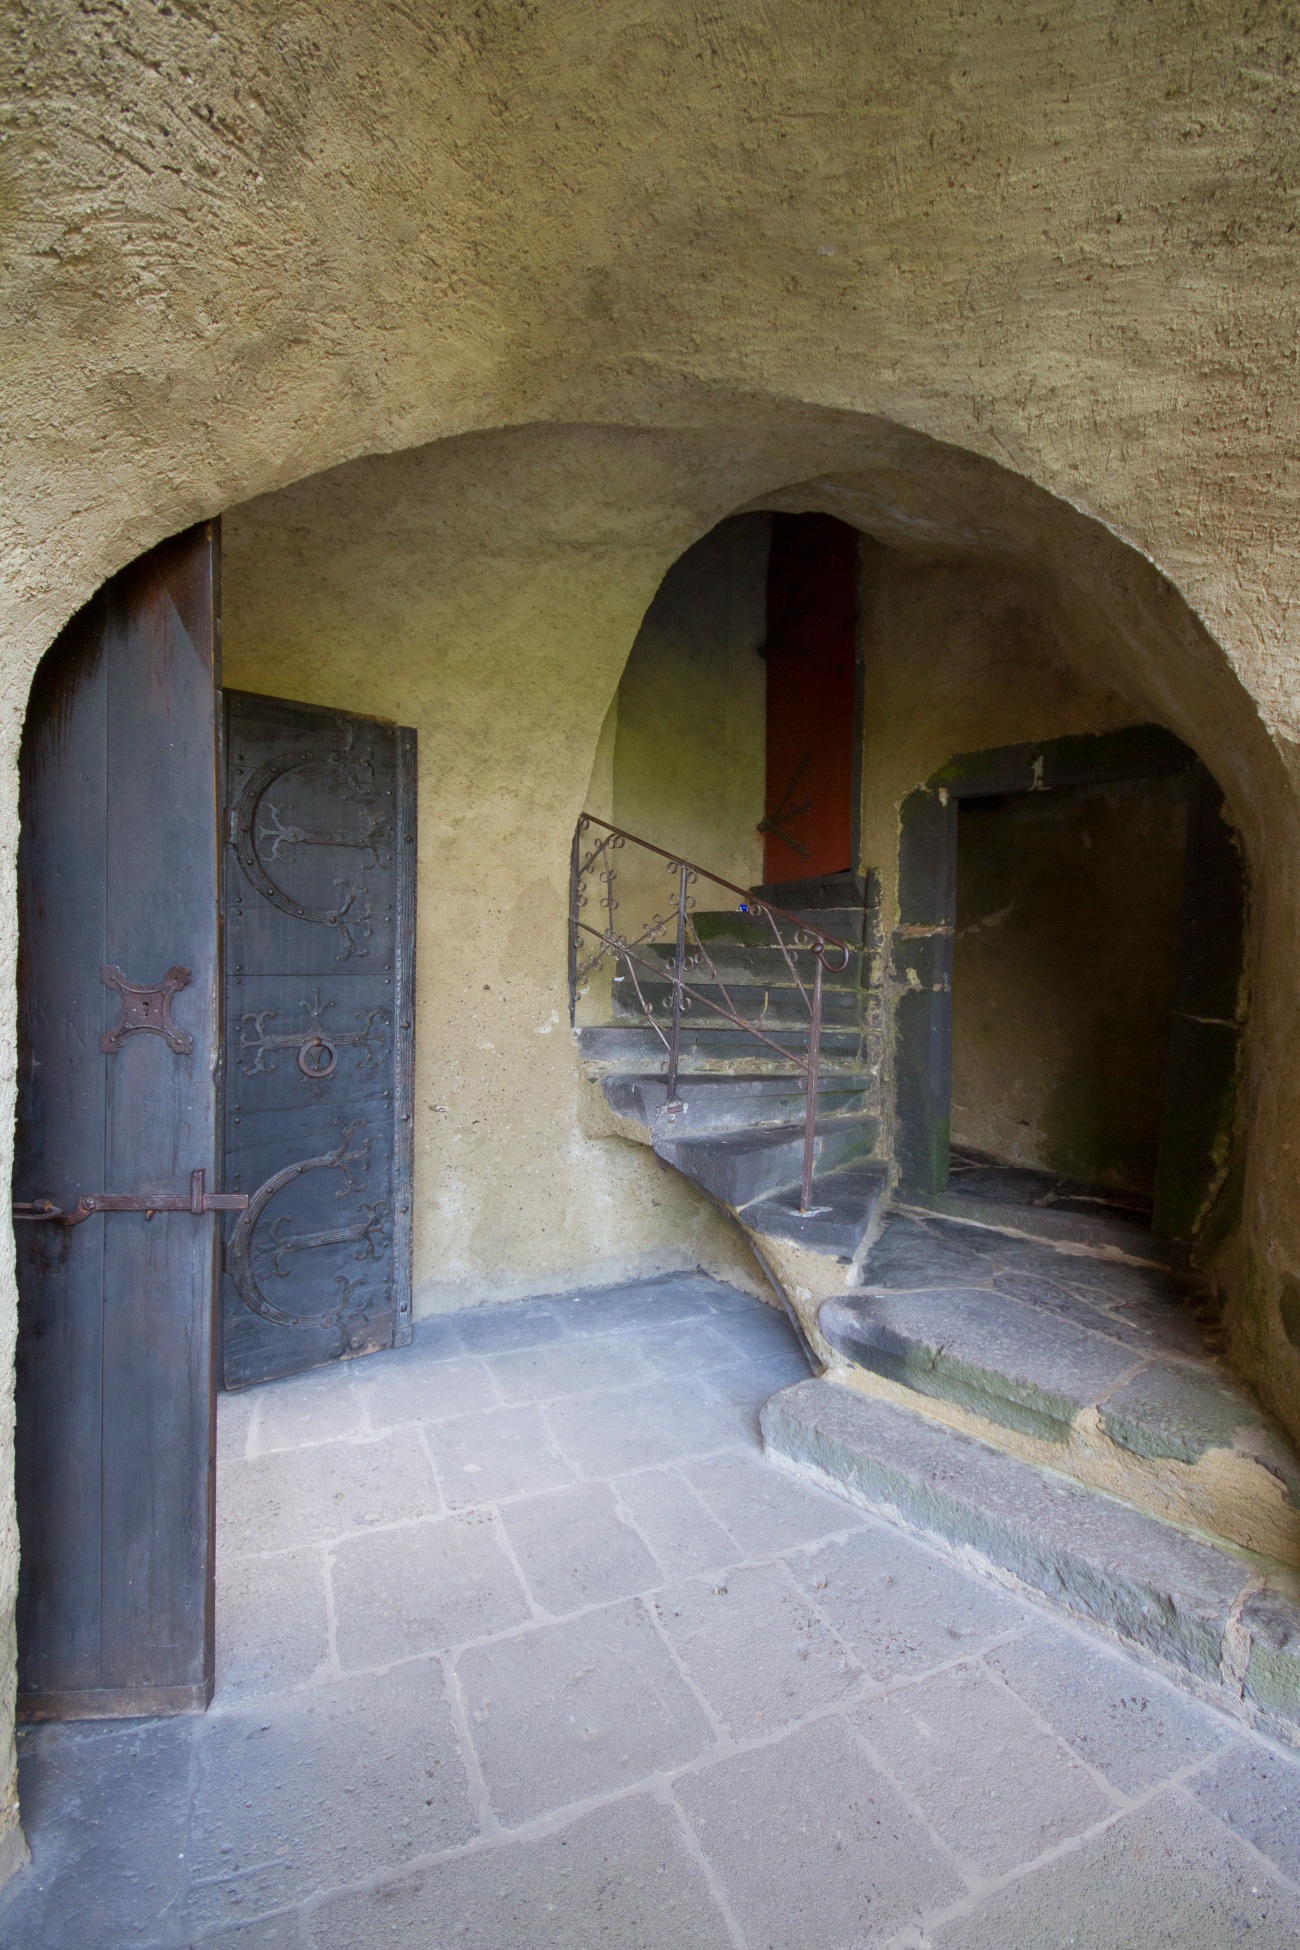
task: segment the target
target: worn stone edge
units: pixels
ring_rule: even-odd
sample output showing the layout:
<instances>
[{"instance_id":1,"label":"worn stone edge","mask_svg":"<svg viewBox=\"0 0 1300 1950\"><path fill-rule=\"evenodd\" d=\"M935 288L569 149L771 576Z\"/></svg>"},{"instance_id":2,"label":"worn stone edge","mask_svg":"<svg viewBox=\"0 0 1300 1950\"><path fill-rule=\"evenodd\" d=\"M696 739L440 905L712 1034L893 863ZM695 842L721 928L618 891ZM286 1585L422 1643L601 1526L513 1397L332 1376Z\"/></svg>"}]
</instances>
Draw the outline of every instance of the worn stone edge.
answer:
<instances>
[{"instance_id":1,"label":"worn stone edge","mask_svg":"<svg viewBox=\"0 0 1300 1950\"><path fill-rule=\"evenodd\" d=\"M1089 1608L1064 1579L1035 1581L1001 1563L969 1538L931 1527L906 1500L908 1478L882 1461L873 1464L882 1477L883 1494L873 1494L846 1466L842 1475L824 1463L780 1446L782 1429L811 1434L805 1422L792 1423L785 1398L800 1389L833 1385L815 1381L797 1383L770 1398L759 1416L766 1455L784 1473L836 1495L913 1535L943 1556L1077 1624L1099 1630L1183 1690L1252 1727L1300 1748L1300 1617L1280 1593L1262 1591L1242 1564L1243 1586L1231 1608L1219 1650L1218 1671L1188 1663L1174 1640L1163 1644L1158 1637L1138 1637L1125 1630L1119 1606L1110 1614ZM1281 1610L1297 1619L1287 1645L1266 1645L1249 1627L1262 1608L1274 1619ZM948 1501L956 1513L962 1506L921 1484L917 1486L937 1511ZM823 1448L851 1464L852 1452L818 1432ZM1102 1590L1092 1567L1083 1567L1092 1590ZM1075 1483L1075 1487L1105 1499L1104 1493ZM994 1451L1022 1468L1034 1466ZM991 1517L986 1528L997 1533L998 1520Z\"/></svg>"}]
</instances>

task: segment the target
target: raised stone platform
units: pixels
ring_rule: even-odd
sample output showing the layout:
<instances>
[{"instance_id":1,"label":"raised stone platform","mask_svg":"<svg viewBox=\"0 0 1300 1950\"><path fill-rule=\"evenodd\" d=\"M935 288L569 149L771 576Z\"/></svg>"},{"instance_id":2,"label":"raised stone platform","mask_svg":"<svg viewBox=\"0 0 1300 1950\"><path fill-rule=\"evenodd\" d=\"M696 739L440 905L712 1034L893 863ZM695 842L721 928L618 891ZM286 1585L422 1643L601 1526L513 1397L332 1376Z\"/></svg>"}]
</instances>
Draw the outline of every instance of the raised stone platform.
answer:
<instances>
[{"instance_id":1,"label":"raised stone platform","mask_svg":"<svg viewBox=\"0 0 1300 1950\"><path fill-rule=\"evenodd\" d=\"M842 1380L864 1392L908 1406L1020 1457L1114 1494L1151 1514L1300 1569L1300 1459L1288 1438L1219 1357L1217 1310L1202 1287L1162 1270L944 1222L893 1213L865 1262L859 1291L826 1301L818 1325Z\"/></svg>"},{"instance_id":2,"label":"raised stone platform","mask_svg":"<svg viewBox=\"0 0 1300 1950\"><path fill-rule=\"evenodd\" d=\"M1293 1594L1272 1584L1245 1557L886 1401L867 1399L846 1386L825 1379L799 1383L772 1397L761 1415L767 1454L787 1470L908 1527L994 1575L1103 1626L1251 1720L1300 1745L1300 1605Z\"/></svg>"}]
</instances>

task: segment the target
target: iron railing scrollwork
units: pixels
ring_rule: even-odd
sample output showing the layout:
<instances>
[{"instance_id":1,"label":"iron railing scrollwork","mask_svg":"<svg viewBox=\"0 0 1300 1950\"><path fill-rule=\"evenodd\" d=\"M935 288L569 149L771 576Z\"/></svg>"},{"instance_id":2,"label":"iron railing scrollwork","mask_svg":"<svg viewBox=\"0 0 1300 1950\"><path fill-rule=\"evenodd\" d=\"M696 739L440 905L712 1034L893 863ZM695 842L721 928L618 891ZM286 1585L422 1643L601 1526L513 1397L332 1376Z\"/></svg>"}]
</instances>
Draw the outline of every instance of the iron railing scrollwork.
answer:
<instances>
[{"instance_id":1,"label":"iron railing scrollwork","mask_svg":"<svg viewBox=\"0 0 1300 1950\"><path fill-rule=\"evenodd\" d=\"M684 1015L693 1010L704 1009L771 1049L803 1075L806 1099L800 1210L810 1210L815 1146L825 974L845 972L854 952L851 945L717 875L587 812L582 814L575 830L571 852L569 956L570 1020L576 1022L577 1002L585 981L606 961L622 965L643 1016L667 1051L667 1113L681 1110L677 1092ZM694 923L695 889L701 881L740 898L743 913L764 917L808 1015L807 1051L781 1042L736 1007L720 970ZM629 846L662 860L676 884L668 912L656 914L631 940L617 930L617 856ZM638 969L661 981L668 975L671 1001L667 1019L662 1021L638 974ZM676 946L671 966L646 952L672 928ZM687 982L688 967L705 971L720 1000ZM800 975L795 954L811 957L811 982Z\"/></svg>"}]
</instances>

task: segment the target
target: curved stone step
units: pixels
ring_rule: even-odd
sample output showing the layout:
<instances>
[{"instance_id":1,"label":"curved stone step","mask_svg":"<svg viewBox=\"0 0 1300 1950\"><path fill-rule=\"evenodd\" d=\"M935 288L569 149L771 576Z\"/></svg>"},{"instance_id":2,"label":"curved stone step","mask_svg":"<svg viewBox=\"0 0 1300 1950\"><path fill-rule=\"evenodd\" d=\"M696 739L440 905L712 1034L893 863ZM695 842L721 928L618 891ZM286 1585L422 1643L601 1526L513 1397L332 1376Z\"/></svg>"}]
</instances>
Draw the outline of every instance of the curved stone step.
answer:
<instances>
[{"instance_id":1,"label":"curved stone step","mask_svg":"<svg viewBox=\"0 0 1300 1950\"><path fill-rule=\"evenodd\" d=\"M705 1029L684 1025L681 1046L683 1066L700 1075L708 1065L716 1074L751 1073L765 1065L772 1074L797 1074L787 1067L783 1070L781 1056L768 1044L717 1018L717 1026ZM668 1063L665 1041L642 1018L611 1025L581 1026L576 1033L582 1058L603 1074L633 1070L662 1075ZM861 1028L829 1025L822 1030L821 1051L823 1078L832 1068L859 1068L862 1045ZM807 1020L792 1029L766 1025L763 1034L794 1058L802 1058L808 1049Z\"/></svg>"},{"instance_id":2,"label":"curved stone step","mask_svg":"<svg viewBox=\"0 0 1300 1950\"><path fill-rule=\"evenodd\" d=\"M679 1135L665 1119L656 1127L654 1141L656 1153L719 1201L739 1211L754 1201L797 1186L803 1169L804 1123L726 1130L702 1136ZM820 1176L841 1165L869 1155L880 1134L877 1119L865 1115L817 1119L814 1170Z\"/></svg>"},{"instance_id":3,"label":"curved stone step","mask_svg":"<svg viewBox=\"0 0 1300 1950\"><path fill-rule=\"evenodd\" d=\"M920 1532L929 1540L1113 1632L1237 1712L1300 1743L1300 1605L1282 1567L1261 1567L1138 1510L886 1402L865 1399L831 1379L801 1382L774 1395L761 1414L766 1452L778 1465Z\"/></svg>"},{"instance_id":4,"label":"curved stone step","mask_svg":"<svg viewBox=\"0 0 1300 1950\"><path fill-rule=\"evenodd\" d=\"M673 1130L679 1138L743 1128L793 1124L802 1117L806 1099L803 1075L777 1076L759 1074L679 1074L676 1089L678 1108L672 1115ZM604 1095L614 1113L653 1129L664 1116L669 1095L664 1075L619 1073L602 1079ZM828 1116L868 1113L875 1088L875 1073L860 1069L824 1074L819 1081L819 1108Z\"/></svg>"},{"instance_id":5,"label":"curved stone step","mask_svg":"<svg viewBox=\"0 0 1300 1950\"><path fill-rule=\"evenodd\" d=\"M688 981L689 993L724 1008L728 1007L763 1031L776 1027L807 1030L810 1012L801 992L791 984L744 981L726 984L726 991L710 980ZM865 992L858 986L825 988L823 996L823 1021L827 1026L841 1027L861 1022ZM672 1013L673 983L638 971L640 995L659 1020L667 1023ZM643 1017L642 1004L629 977L616 976L613 985L613 1012L618 1019L633 1021ZM699 999L689 1005L692 1027L698 1029L725 1024L725 1019Z\"/></svg>"}]
</instances>

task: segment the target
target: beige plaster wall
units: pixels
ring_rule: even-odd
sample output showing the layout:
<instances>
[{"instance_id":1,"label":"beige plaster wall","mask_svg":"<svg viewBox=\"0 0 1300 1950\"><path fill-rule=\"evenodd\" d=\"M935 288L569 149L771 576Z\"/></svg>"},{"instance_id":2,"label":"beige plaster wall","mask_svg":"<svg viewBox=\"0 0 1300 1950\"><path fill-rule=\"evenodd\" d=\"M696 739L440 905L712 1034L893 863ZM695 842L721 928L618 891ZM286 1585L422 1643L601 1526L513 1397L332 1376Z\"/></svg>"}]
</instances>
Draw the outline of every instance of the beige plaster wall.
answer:
<instances>
[{"instance_id":1,"label":"beige plaster wall","mask_svg":"<svg viewBox=\"0 0 1300 1950\"><path fill-rule=\"evenodd\" d=\"M764 813L766 670L759 651L765 636L767 560L772 518L758 512L725 521L694 545L669 569L638 632L619 685L612 781L614 823L747 889L762 878L763 841L756 828ZM624 847L618 865L621 930L637 929L663 908L674 886L655 858ZM736 900L725 891L701 881L694 894L700 908L729 908Z\"/></svg>"},{"instance_id":2,"label":"beige plaster wall","mask_svg":"<svg viewBox=\"0 0 1300 1950\"><path fill-rule=\"evenodd\" d=\"M863 551L863 715L864 723L862 861L881 873L884 926L889 929L897 918L898 811L905 796L957 753L1081 732L1103 731L1134 722L1134 704L1106 678L1087 635L1063 623L1050 586L1011 564L960 562L881 548Z\"/></svg>"},{"instance_id":3,"label":"beige plaster wall","mask_svg":"<svg viewBox=\"0 0 1300 1950\"><path fill-rule=\"evenodd\" d=\"M1254 872L1247 1104L1251 1143L1240 1234L1225 1256L1238 1352L1274 1408L1300 1427L1300 1351L1283 1327L1278 1298L1300 1269L1300 1039L1297 605L1295 208L1300 179L1293 22L1281 3L1055 0L1035 9L741 0L565 0L411 8L390 0L211 0L203 7L32 0L5 14L0 135L0 418L7 431L0 513L1 1092L12 1095L14 751L31 670L60 625L108 574L169 531L359 457L457 443L336 478L383 481L429 465L438 490L413 524L384 488L376 499L417 555L440 535L449 596L418 561L401 593L362 557L345 492L329 517L338 552L319 572L337 592L346 559L371 596L345 611L408 718L450 782L432 827L452 865L473 856L482 887L454 902L447 928L458 1033L440 1051L466 1111L460 1146L423 1139L423 1168L461 1196L472 1160L492 1177L499 1215L461 1217L446 1289L472 1264L474 1236L522 1266L503 1214L517 1191L503 1136L518 1098L512 1055L555 1049L556 974L527 942L553 940L564 853L621 667L658 580L690 541L745 506L823 507L891 544L1032 573L1116 718L1162 720L1199 751L1228 790ZM563 1061L529 1056L553 1090L538 1110L559 1219L529 1200L527 1222L560 1266L588 1253L587 1184L610 1232L645 1245L650 1178L594 1161L567 1136ZM341 659L301 631L273 589L267 599L313 689L353 701ZM10 1502L0 1509L0 1730L8 1726L16 1541ZM444 657L460 699L442 743L439 700L411 677L427 653ZM469 962L521 1004L508 1044ZM548 664L536 740L519 687ZM16 1315L6 1264L0 1360L7 1373ZM0 1790L13 1849L12 1752L1 1751ZM492 1137L471 1136L474 1097L493 1099ZM407 593L427 617L423 635L400 622ZM512 474L515 438L545 463Z\"/></svg>"}]
</instances>

